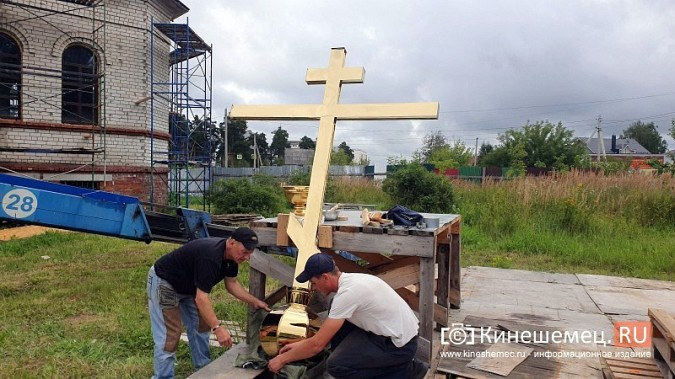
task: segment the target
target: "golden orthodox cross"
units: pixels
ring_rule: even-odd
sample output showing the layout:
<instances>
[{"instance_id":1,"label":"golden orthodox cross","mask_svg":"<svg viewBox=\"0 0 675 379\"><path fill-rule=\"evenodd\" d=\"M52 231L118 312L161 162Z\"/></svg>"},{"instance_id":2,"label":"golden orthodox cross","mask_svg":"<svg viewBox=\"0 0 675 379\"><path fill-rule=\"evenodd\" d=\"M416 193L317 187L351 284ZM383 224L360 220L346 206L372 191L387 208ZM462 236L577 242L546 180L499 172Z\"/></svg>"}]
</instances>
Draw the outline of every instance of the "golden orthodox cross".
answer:
<instances>
[{"instance_id":1,"label":"golden orthodox cross","mask_svg":"<svg viewBox=\"0 0 675 379\"><path fill-rule=\"evenodd\" d=\"M362 67L345 67L346 50L342 48L332 48L328 68L308 69L306 75L307 84L325 84L325 89L323 103L316 105L307 104L291 105L233 105L230 112L230 117L239 119L254 120L320 120L304 220L301 222L292 212L289 218L287 233L298 249L298 254L295 272L295 277L304 269L307 259L319 250L316 244L316 237L322 210L335 129L336 120L426 119L438 119L438 102L422 103L356 104L338 104L342 83L362 83L365 71ZM300 284L294 281L293 287L308 288L308 283Z\"/></svg>"}]
</instances>

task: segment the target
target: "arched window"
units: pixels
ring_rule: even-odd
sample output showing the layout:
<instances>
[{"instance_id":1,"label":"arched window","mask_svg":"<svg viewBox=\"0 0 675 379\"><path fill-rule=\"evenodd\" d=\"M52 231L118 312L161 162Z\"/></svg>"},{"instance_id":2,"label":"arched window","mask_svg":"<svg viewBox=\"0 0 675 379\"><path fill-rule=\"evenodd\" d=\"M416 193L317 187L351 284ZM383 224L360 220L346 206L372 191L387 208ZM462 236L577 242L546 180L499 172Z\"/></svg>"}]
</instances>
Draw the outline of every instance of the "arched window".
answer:
<instances>
[{"instance_id":1,"label":"arched window","mask_svg":"<svg viewBox=\"0 0 675 379\"><path fill-rule=\"evenodd\" d=\"M98 102L98 90L97 61L95 53L90 49L81 45L72 45L64 50L62 58L62 122L76 124L98 124L98 114L97 110Z\"/></svg>"},{"instance_id":2,"label":"arched window","mask_svg":"<svg viewBox=\"0 0 675 379\"><path fill-rule=\"evenodd\" d=\"M0 32L0 118L9 118L16 119L20 118L21 114L21 52L18 43L11 37L4 33Z\"/></svg>"}]
</instances>

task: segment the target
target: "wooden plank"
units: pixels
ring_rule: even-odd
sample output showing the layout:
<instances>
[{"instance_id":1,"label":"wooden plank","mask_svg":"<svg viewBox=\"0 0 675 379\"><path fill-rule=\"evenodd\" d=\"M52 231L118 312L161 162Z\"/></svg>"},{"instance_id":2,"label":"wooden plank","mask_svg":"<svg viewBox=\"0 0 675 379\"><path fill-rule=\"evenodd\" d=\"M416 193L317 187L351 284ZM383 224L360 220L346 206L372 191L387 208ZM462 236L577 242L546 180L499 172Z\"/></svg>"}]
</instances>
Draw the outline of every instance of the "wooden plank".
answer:
<instances>
[{"instance_id":1,"label":"wooden plank","mask_svg":"<svg viewBox=\"0 0 675 379\"><path fill-rule=\"evenodd\" d=\"M286 286L291 287L293 283L294 268L278 260L271 256L260 251L256 251L251 256L249 263L251 267L267 275L276 279Z\"/></svg>"},{"instance_id":2,"label":"wooden plank","mask_svg":"<svg viewBox=\"0 0 675 379\"><path fill-rule=\"evenodd\" d=\"M492 344L465 344L463 345L447 345L449 354L458 354L451 359L442 359L437 367L437 371L444 373L451 374L458 377L475 378L504 378L499 375L477 370L466 366L473 358L489 348ZM535 357L531 355L520 364L513 369L508 377L517 379L526 378L574 378L578 377L583 378L592 376L576 373L570 365L566 366L567 370L562 370L562 363L557 360L549 359L542 357ZM542 352L556 350L551 345L544 348L533 346L533 350Z\"/></svg>"},{"instance_id":3,"label":"wooden plank","mask_svg":"<svg viewBox=\"0 0 675 379\"><path fill-rule=\"evenodd\" d=\"M437 246L437 252L436 256L438 275L438 279L436 289L437 303L447 309L449 308L450 278L450 247L448 243L439 243Z\"/></svg>"},{"instance_id":4,"label":"wooden plank","mask_svg":"<svg viewBox=\"0 0 675 379\"><path fill-rule=\"evenodd\" d=\"M234 366L234 362L239 354L249 354L249 346L244 343L238 343L222 355L210 363L188 377L190 379L225 379L229 378L246 379L255 379L263 370L246 369Z\"/></svg>"},{"instance_id":5,"label":"wooden plank","mask_svg":"<svg viewBox=\"0 0 675 379\"><path fill-rule=\"evenodd\" d=\"M662 373L654 361L634 359L623 359L605 358L601 356L600 359L603 370L609 378L636 378L640 377L649 378L662 378Z\"/></svg>"},{"instance_id":6,"label":"wooden plank","mask_svg":"<svg viewBox=\"0 0 675 379\"><path fill-rule=\"evenodd\" d=\"M663 309L652 308L648 308L648 314L654 325L660 325L667 339L672 342L675 341L675 316L671 315Z\"/></svg>"},{"instance_id":7,"label":"wooden plank","mask_svg":"<svg viewBox=\"0 0 675 379\"><path fill-rule=\"evenodd\" d=\"M417 350L415 356L417 359L428 364L429 364L432 356L432 344L429 340L422 337L418 337L418 343Z\"/></svg>"},{"instance_id":8,"label":"wooden plank","mask_svg":"<svg viewBox=\"0 0 675 379\"><path fill-rule=\"evenodd\" d=\"M318 247L323 248L327 248L332 249L333 245L333 230L331 226L321 225L318 228Z\"/></svg>"},{"instance_id":9,"label":"wooden plank","mask_svg":"<svg viewBox=\"0 0 675 379\"><path fill-rule=\"evenodd\" d=\"M419 266L420 258L412 256L412 257L397 256L395 259L391 259L386 263L384 263L370 269L374 274L379 275L398 268L409 266Z\"/></svg>"},{"instance_id":10,"label":"wooden plank","mask_svg":"<svg viewBox=\"0 0 675 379\"><path fill-rule=\"evenodd\" d=\"M461 215L459 215L451 222L450 227L450 233L453 234L460 234L461 230Z\"/></svg>"},{"instance_id":11,"label":"wooden plank","mask_svg":"<svg viewBox=\"0 0 675 379\"><path fill-rule=\"evenodd\" d=\"M412 309L419 312L419 298L415 293L404 287L395 289L395 290L406 302ZM448 326L448 319L447 315L448 313L447 309L437 304L434 304L433 309L433 321L444 326Z\"/></svg>"},{"instance_id":12,"label":"wooden plank","mask_svg":"<svg viewBox=\"0 0 675 379\"><path fill-rule=\"evenodd\" d=\"M406 266L400 267L389 270L377 275L379 277L389 284L393 289L404 287L408 285L418 283L420 276L420 265L408 265Z\"/></svg>"},{"instance_id":13,"label":"wooden plank","mask_svg":"<svg viewBox=\"0 0 675 379\"><path fill-rule=\"evenodd\" d=\"M652 348L654 359L661 362L668 368L670 377L675 377L675 317L671 315L663 309L649 308L648 312L652 325Z\"/></svg>"},{"instance_id":14,"label":"wooden plank","mask_svg":"<svg viewBox=\"0 0 675 379\"><path fill-rule=\"evenodd\" d=\"M266 297L264 301L271 307L280 301L286 298L288 294L288 289L290 288L286 286L282 286L276 290L272 293Z\"/></svg>"},{"instance_id":15,"label":"wooden plank","mask_svg":"<svg viewBox=\"0 0 675 379\"><path fill-rule=\"evenodd\" d=\"M363 226L362 231L363 233L372 234L383 234L384 230L382 227L378 226Z\"/></svg>"},{"instance_id":16,"label":"wooden plank","mask_svg":"<svg viewBox=\"0 0 675 379\"><path fill-rule=\"evenodd\" d=\"M362 227L361 226L343 225L342 226L338 226L338 230L342 232L349 233L358 233L360 232Z\"/></svg>"},{"instance_id":17,"label":"wooden plank","mask_svg":"<svg viewBox=\"0 0 675 379\"><path fill-rule=\"evenodd\" d=\"M265 295L266 275L263 273L251 267L249 274L249 292L253 295L259 299L265 299ZM253 306L249 305L248 308L247 326L247 330L251 330L251 323L252 317L251 317L256 310ZM246 343L249 344L252 342L248 340L249 333L247 333L247 338Z\"/></svg>"},{"instance_id":18,"label":"wooden plank","mask_svg":"<svg viewBox=\"0 0 675 379\"><path fill-rule=\"evenodd\" d=\"M276 237L276 246L290 246L290 239L287 233L288 220L291 214L278 214L277 220Z\"/></svg>"},{"instance_id":19,"label":"wooden plank","mask_svg":"<svg viewBox=\"0 0 675 379\"><path fill-rule=\"evenodd\" d=\"M438 229L435 232L438 245L439 244L445 244L449 243L449 238L451 222L447 224L443 225Z\"/></svg>"},{"instance_id":20,"label":"wooden plank","mask_svg":"<svg viewBox=\"0 0 675 379\"><path fill-rule=\"evenodd\" d=\"M434 325L434 273L435 275L433 254L431 258L420 258L419 304L420 336L430 340L433 335Z\"/></svg>"},{"instance_id":21,"label":"wooden plank","mask_svg":"<svg viewBox=\"0 0 675 379\"><path fill-rule=\"evenodd\" d=\"M451 234L450 248L449 255L450 253L449 272L449 281L448 296L451 308L455 309L459 309L461 305L461 265L460 261L461 251L461 238L460 234Z\"/></svg>"},{"instance_id":22,"label":"wooden plank","mask_svg":"<svg viewBox=\"0 0 675 379\"><path fill-rule=\"evenodd\" d=\"M531 348L517 344L505 343L500 342L492 345L485 351L486 355L475 358L467 364L467 367L496 374L502 376L507 376L533 352L533 348ZM510 355L499 358L495 358L490 355L500 354L508 353Z\"/></svg>"},{"instance_id":23,"label":"wooden plank","mask_svg":"<svg viewBox=\"0 0 675 379\"><path fill-rule=\"evenodd\" d=\"M340 229L332 234L334 242L333 249L347 251L354 251L374 253L385 253L425 257L433 257L434 251L434 238L408 235L404 236L391 235L383 236L371 235L360 233L346 233Z\"/></svg>"},{"instance_id":24,"label":"wooden plank","mask_svg":"<svg viewBox=\"0 0 675 379\"><path fill-rule=\"evenodd\" d=\"M371 269L373 267L383 263L391 262L393 260L389 257L378 253L371 253L357 252L351 251L351 253L368 262L367 268Z\"/></svg>"},{"instance_id":25,"label":"wooden plank","mask_svg":"<svg viewBox=\"0 0 675 379\"><path fill-rule=\"evenodd\" d=\"M257 234L260 246L275 246L277 242L276 240L277 236L277 232L276 228L273 228L265 226L260 226L252 225L251 228Z\"/></svg>"}]
</instances>

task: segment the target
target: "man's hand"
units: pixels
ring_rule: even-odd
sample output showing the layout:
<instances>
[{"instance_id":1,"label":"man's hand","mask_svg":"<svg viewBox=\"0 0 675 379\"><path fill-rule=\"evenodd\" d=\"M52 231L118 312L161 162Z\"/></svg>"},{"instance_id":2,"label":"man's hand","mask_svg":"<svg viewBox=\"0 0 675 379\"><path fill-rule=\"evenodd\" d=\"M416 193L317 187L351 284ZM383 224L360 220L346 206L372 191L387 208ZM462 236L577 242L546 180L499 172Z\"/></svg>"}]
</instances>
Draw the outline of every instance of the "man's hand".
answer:
<instances>
[{"instance_id":1,"label":"man's hand","mask_svg":"<svg viewBox=\"0 0 675 379\"><path fill-rule=\"evenodd\" d=\"M228 329L225 326L221 325L221 326L215 329L215 334L220 345L221 346L226 346L227 348L231 348L232 346L232 339Z\"/></svg>"},{"instance_id":2,"label":"man's hand","mask_svg":"<svg viewBox=\"0 0 675 379\"><path fill-rule=\"evenodd\" d=\"M255 309L263 309L269 312L271 310L268 304L261 300L256 298L251 304Z\"/></svg>"},{"instance_id":3,"label":"man's hand","mask_svg":"<svg viewBox=\"0 0 675 379\"><path fill-rule=\"evenodd\" d=\"M277 355L277 356L268 362L268 370L274 373L278 373L285 365L285 363L281 355Z\"/></svg>"}]
</instances>

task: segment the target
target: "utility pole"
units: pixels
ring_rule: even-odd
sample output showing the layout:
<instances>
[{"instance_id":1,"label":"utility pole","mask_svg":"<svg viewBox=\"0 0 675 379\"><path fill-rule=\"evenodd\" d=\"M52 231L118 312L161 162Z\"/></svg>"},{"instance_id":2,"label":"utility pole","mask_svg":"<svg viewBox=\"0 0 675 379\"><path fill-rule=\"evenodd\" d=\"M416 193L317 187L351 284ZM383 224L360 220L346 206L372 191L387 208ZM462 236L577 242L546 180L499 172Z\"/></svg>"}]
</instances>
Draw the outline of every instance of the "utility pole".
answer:
<instances>
[{"instance_id":1,"label":"utility pole","mask_svg":"<svg viewBox=\"0 0 675 379\"><path fill-rule=\"evenodd\" d=\"M600 114L597 119L597 127L596 127L598 139L598 149L597 151L598 157L597 161L599 162L601 159L606 157L606 154L604 146L604 141L602 137L601 130L602 130L601 123L602 119Z\"/></svg>"},{"instance_id":2,"label":"utility pole","mask_svg":"<svg viewBox=\"0 0 675 379\"><path fill-rule=\"evenodd\" d=\"M254 171L254 173L257 167L258 159L257 136L257 133L254 133L253 136L254 147L253 145L254 154L253 165Z\"/></svg>"},{"instance_id":3,"label":"utility pole","mask_svg":"<svg viewBox=\"0 0 675 379\"><path fill-rule=\"evenodd\" d=\"M224 124L223 133L224 147L224 151L223 155L221 159L221 166L227 168L228 166L228 122L227 109L225 109L224 112Z\"/></svg>"},{"instance_id":4,"label":"utility pole","mask_svg":"<svg viewBox=\"0 0 675 379\"><path fill-rule=\"evenodd\" d=\"M477 166L478 152L478 137L476 137L475 150L474 158L474 162L473 166Z\"/></svg>"}]
</instances>

